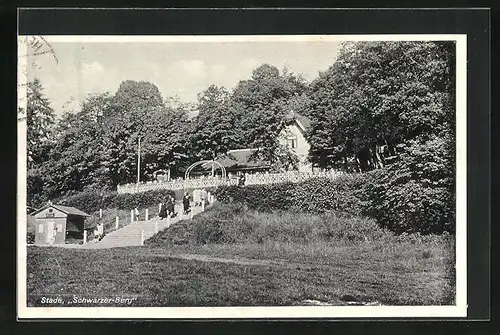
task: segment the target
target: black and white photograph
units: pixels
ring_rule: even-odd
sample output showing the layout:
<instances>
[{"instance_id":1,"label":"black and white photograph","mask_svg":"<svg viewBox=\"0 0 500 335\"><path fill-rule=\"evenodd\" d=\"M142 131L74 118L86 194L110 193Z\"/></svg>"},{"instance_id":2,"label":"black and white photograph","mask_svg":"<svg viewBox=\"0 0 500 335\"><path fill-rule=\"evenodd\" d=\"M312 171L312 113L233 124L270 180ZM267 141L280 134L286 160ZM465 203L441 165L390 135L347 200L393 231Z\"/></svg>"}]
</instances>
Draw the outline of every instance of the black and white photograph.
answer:
<instances>
[{"instance_id":1,"label":"black and white photograph","mask_svg":"<svg viewBox=\"0 0 500 335\"><path fill-rule=\"evenodd\" d=\"M18 261L19 316L71 318L157 318L454 317L467 316L466 282L466 39L464 35L387 35L81 36L18 36Z\"/></svg>"}]
</instances>

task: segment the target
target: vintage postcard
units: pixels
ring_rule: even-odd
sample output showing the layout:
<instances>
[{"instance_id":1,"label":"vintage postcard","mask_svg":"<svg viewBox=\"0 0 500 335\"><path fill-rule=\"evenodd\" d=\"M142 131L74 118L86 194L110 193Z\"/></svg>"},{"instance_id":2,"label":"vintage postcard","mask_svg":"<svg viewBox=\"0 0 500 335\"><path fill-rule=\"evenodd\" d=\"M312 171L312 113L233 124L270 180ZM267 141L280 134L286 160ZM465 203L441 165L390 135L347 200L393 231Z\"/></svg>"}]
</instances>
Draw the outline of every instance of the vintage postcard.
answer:
<instances>
[{"instance_id":1,"label":"vintage postcard","mask_svg":"<svg viewBox=\"0 0 500 335\"><path fill-rule=\"evenodd\" d=\"M166 319L463 317L467 315L466 156L466 35L115 36L32 36L18 36L18 179L17 301L19 318L59 318Z\"/></svg>"}]
</instances>

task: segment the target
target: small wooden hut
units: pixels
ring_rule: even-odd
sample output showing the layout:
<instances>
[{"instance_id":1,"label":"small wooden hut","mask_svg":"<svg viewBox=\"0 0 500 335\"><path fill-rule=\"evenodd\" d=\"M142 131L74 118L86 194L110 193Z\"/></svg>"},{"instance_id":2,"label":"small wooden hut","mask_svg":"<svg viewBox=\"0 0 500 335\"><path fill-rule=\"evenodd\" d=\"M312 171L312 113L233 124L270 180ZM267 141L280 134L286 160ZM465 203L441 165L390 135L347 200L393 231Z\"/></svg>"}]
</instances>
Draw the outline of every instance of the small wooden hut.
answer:
<instances>
[{"instance_id":1,"label":"small wooden hut","mask_svg":"<svg viewBox=\"0 0 500 335\"><path fill-rule=\"evenodd\" d=\"M84 230L88 232L94 228L95 224L87 224L86 219L91 216L80 210L73 207L52 204L50 201L47 205L30 214L34 216L36 229L35 234L35 244L54 244L77 243L83 242L84 234Z\"/></svg>"}]
</instances>

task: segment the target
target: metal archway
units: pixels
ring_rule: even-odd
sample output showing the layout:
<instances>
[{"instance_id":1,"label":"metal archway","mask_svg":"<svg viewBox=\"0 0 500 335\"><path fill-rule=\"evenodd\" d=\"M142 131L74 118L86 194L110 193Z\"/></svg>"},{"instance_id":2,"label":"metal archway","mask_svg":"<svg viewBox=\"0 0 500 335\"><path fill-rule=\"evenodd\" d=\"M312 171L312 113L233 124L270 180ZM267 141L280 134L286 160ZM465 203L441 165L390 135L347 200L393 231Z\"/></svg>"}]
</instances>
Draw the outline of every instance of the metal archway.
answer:
<instances>
[{"instance_id":1,"label":"metal archway","mask_svg":"<svg viewBox=\"0 0 500 335\"><path fill-rule=\"evenodd\" d=\"M226 171L224 166L220 163L214 160L202 160L195 163L194 163L188 167L185 173L185 180L188 180L189 176L189 174L193 169L194 168L200 165L208 163L212 163L216 164L221 168L222 174L222 178L226 178Z\"/></svg>"}]
</instances>

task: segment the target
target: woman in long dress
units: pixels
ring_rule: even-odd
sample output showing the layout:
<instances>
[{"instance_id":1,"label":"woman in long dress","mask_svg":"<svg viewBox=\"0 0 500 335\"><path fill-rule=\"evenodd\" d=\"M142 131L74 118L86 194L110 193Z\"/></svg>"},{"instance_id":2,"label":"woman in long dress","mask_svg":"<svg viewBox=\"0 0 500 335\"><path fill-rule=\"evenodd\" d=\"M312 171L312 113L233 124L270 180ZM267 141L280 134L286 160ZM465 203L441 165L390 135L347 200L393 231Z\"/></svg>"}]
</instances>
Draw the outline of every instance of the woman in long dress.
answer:
<instances>
[{"instance_id":1,"label":"woman in long dress","mask_svg":"<svg viewBox=\"0 0 500 335\"><path fill-rule=\"evenodd\" d=\"M166 204L166 212L167 216L174 217L175 215L175 200L174 198L170 196Z\"/></svg>"},{"instance_id":2,"label":"woman in long dress","mask_svg":"<svg viewBox=\"0 0 500 335\"><path fill-rule=\"evenodd\" d=\"M189 213L190 209L190 197L188 192L186 192L183 198L183 204L184 214L187 215Z\"/></svg>"},{"instance_id":3,"label":"woman in long dress","mask_svg":"<svg viewBox=\"0 0 500 335\"><path fill-rule=\"evenodd\" d=\"M159 217L162 219L164 219L167 215L166 203L165 201L161 203L160 208Z\"/></svg>"}]
</instances>

